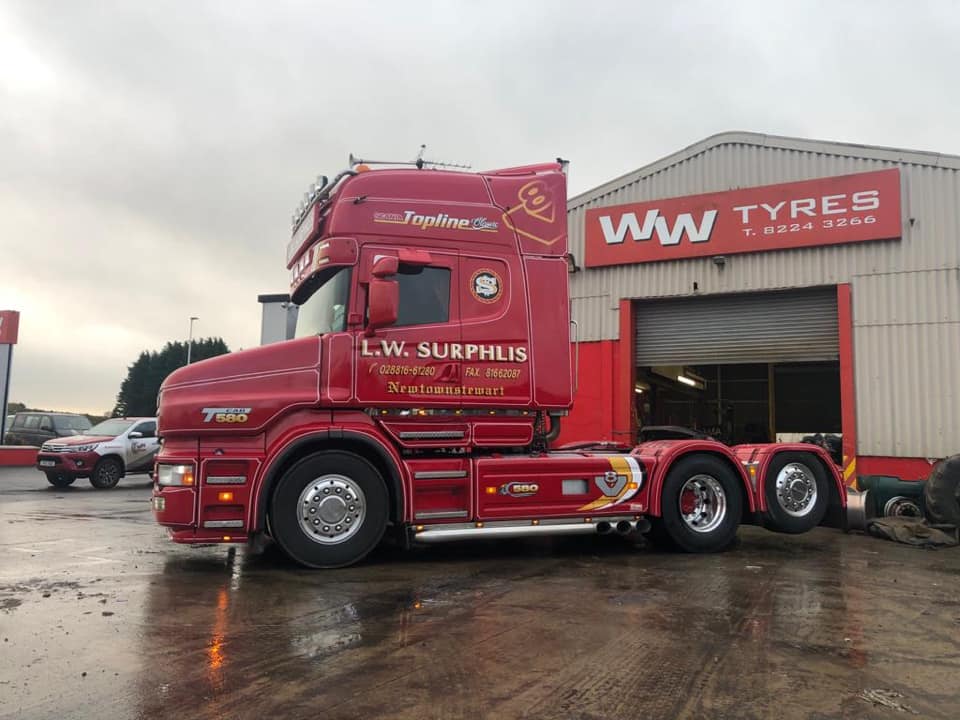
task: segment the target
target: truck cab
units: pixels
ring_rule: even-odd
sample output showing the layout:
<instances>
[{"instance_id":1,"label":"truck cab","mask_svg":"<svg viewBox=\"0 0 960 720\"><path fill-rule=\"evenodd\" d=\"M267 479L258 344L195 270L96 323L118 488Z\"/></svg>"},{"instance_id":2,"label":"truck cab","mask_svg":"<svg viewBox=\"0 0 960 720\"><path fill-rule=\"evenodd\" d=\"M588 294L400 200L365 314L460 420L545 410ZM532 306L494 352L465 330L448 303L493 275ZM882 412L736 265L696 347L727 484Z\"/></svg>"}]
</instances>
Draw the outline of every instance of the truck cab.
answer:
<instances>
[{"instance_id":1,"label":"truck cab","mask_svg":"<svg viewBox=\"0 0 960 720\"><path fill-rule=\"evenodd\" d=\"M443 542L469 537L643 531L653 522L691 551L728 546L741 520L765 511L748 474L766 466L766 450L742 448L742 454L707 440L651 443L623 453L598 446L549 451L563 417L574 403L575 348L570 341L565 171L560 161L478 174L420 167L372 169L362 163L315 187L295 214L287 256L291 299L299 308L295 339L193 364L170 374L160 392L159 424L164 443L158 458L153 500L156 517L179 543L237 542L266 531L297 561L312 567L336 567L358 561L374 547L388 529L406 541ZM824 518L831 498L843 503L826 463L812 451L805 454L789 485L804 510L790 527L808 529Z\"/></svg>"}]
</instances>

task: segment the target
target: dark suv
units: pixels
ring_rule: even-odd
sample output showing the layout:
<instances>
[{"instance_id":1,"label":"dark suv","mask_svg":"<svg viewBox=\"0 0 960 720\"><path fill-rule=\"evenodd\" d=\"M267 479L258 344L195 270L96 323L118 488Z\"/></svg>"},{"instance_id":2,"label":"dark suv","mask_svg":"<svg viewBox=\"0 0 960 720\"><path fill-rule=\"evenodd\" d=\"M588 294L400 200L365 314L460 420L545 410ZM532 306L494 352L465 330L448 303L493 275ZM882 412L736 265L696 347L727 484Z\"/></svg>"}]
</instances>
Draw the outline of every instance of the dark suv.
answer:
<instances>
[{"instance_id":1,"label":"dark suv","mask_svg":"<svg viewBox=\"0 0 960 720\"><path fill-rule=\"evenodd\" d=\"M33 412L20 412L15 415L13 423L9 425L3 444L10 445L21 445L40 446L47 440L81 434L91 427L90 421L82 415L63 413Z\"/></svg>"}]
</instances>

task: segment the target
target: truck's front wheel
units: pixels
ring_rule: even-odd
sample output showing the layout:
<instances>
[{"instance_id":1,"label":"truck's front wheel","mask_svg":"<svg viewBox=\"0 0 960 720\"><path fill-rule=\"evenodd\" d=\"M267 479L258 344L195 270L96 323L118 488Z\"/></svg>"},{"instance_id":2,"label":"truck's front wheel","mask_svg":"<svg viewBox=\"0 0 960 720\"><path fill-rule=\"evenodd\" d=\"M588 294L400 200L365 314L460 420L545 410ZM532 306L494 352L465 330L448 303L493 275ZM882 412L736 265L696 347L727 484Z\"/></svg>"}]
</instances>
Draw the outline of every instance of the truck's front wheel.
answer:
<instances>
[{"instance_id":1,"label":"truck's front wheel","mask_svg":"<svg viewBox=\"0 0 960 720\"><path fill-rule=\"evenodd\" d=\"M692 455L680 459L667 475L663 485L661 497L661 516L658 520L656 529L660 535L668 537L678 548L688 552L716 552L729 548L735 539L742 514L740 480L722 460L708 455Z\"/></svg>"},{"instance_id":2,"label":"truck's front wheel","mask_svg":"<svg viewBox=\"0 0 960 720\"><path fill-rule=\"evenodd\" d=\"M325 451L304 458L291 467L281 478L273 496L270 511L270 524L274 537L291 558L303 565L314 568L334 568L350 565L362 559L380 542L387 524L389 500L386 486L374 467L358 456L341 451Z\"/></svg>"}]
</instances>

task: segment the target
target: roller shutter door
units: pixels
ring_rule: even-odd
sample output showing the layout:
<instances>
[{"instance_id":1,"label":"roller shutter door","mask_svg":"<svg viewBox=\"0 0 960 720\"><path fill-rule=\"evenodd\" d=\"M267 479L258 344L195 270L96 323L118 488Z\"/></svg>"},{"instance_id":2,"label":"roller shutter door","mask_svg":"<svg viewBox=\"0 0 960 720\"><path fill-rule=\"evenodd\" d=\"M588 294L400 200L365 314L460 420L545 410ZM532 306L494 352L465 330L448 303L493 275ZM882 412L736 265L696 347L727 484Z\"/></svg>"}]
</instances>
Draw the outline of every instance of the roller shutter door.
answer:
<instances>
[{"instance_id":1,"label":"roller shutter door","mask_svg":"<svg viewBox=\"0 0 960 720\"><path fill-rule=\"evenodd\" d=\"M831 287L801 290L637 301L635 305L635 335L636 365L643 366L689 364L731 364L744 363L835 360L839 358L836 289Z\"/></svg>"}]
</instances>

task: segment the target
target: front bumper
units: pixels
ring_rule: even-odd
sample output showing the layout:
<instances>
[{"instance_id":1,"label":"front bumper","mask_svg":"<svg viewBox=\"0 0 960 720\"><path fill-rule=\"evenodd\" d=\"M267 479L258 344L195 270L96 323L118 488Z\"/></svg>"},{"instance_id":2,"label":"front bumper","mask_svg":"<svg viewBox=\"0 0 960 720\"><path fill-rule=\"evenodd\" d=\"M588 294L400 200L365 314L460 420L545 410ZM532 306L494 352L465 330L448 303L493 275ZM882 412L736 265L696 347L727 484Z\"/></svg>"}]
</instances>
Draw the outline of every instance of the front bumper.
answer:
<instances>
[{"instance_id":1,"label":"front bumper","mask_svg":"<svg viewBox=\"0 0 960 720\"><path fill-rule=\"evenodd\" d=\"M194 544L245 542L249 536L241 507L236 505L213 504L213 499L221 488L163 487L155 483L151 498L151 505L156 521L168 529L170 539L177 543ZM205 512L202 527L197 518L198 498L204 502Z\"/></svg>"},{"instance_id":2,"label":"front bumper","mask_svg":"<svg viewBox=\"0 0 960 720\"><path fill-rule=\"evenodd\" d=\"M40 451L37 456L36 469L46 472L56 472L76 477L88 477L99 459L99 455L95 452L76 453L68 452L57 453Z\"/></svg>"}]
</instances>

